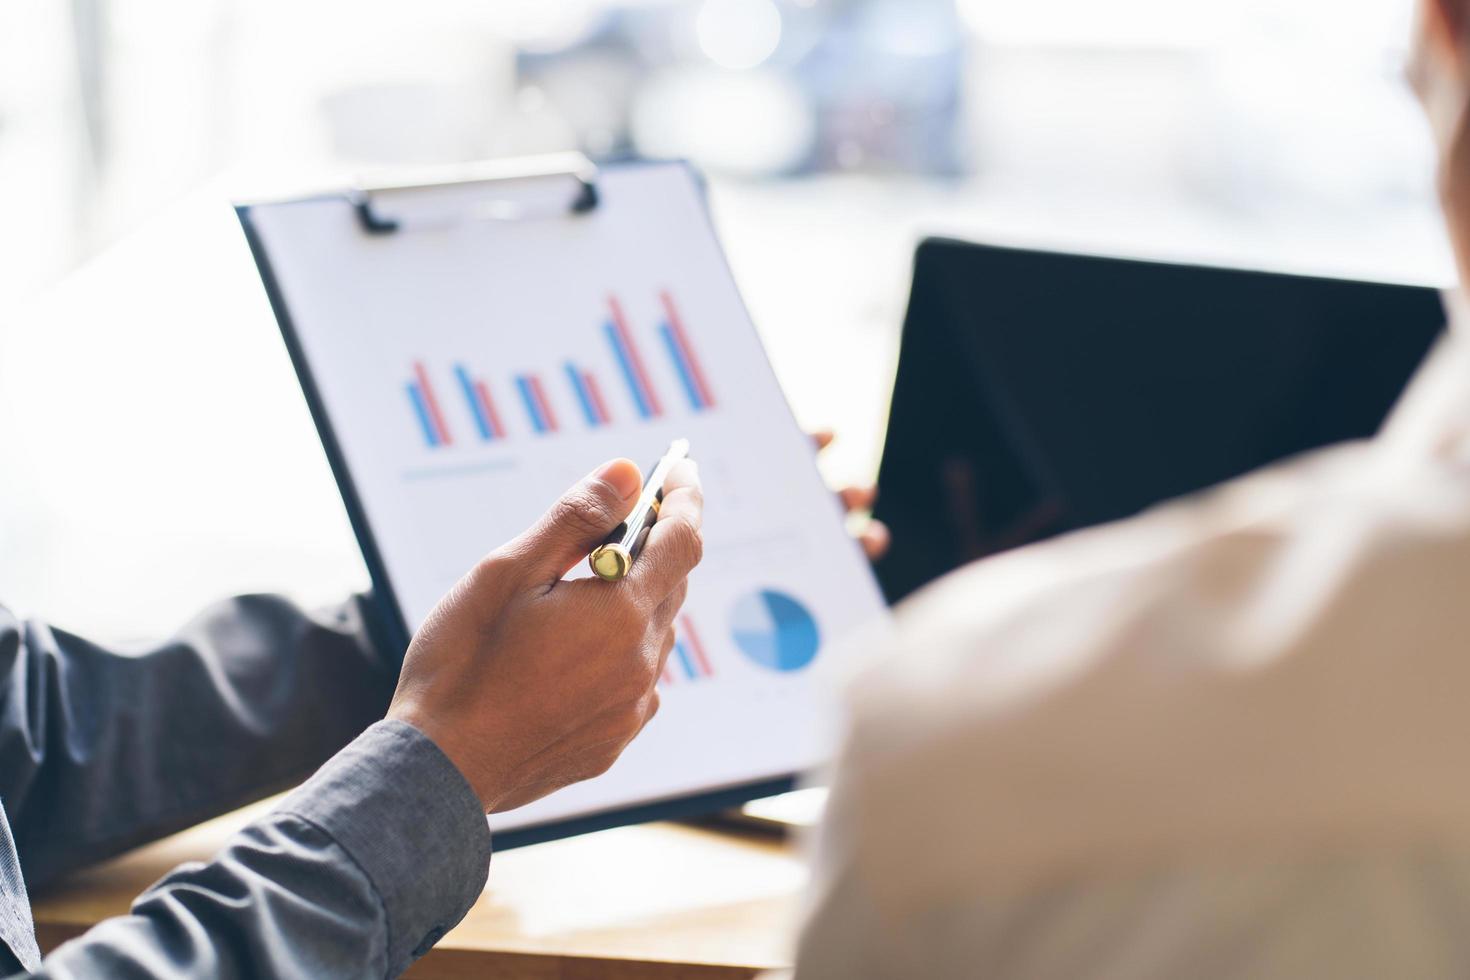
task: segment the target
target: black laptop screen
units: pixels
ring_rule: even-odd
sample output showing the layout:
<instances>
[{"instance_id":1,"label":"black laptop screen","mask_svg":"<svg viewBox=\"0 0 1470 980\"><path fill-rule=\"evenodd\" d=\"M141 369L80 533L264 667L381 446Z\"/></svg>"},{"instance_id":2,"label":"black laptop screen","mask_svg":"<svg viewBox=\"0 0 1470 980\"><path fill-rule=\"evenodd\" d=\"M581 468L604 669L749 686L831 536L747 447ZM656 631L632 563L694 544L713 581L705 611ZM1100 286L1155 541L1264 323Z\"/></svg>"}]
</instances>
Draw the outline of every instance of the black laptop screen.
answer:
<instances>
[{"instance_id":1,"label":"black laptop screen","mask_svg":"<svg viewBox=\"0 0 1470 980\"><path fill-rule=\"evenodd\" d=\"M895 531L892 552L879 564L879 576L890 602L969 560L1070 530L1125 517L1158 502L1204 488L1297 452L1375 433L1445 322L1438 292L1424 288L1043 252L931 239L918 250L882 464L877 515Z\"/></svg>"}]
</instances>

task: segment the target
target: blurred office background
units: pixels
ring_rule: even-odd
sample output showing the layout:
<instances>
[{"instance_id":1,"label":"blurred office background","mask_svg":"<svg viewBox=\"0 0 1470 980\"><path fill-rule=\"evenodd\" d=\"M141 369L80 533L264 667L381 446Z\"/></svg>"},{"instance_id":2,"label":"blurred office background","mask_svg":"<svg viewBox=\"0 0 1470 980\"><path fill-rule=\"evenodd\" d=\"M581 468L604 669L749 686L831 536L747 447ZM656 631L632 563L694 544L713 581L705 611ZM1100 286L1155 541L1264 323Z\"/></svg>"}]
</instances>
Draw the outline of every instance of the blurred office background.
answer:
<instances>
[{"instance_id":1,"label":"blurred office background","mask_svg":"<svg viewBox=\"0 0 1470 980\"><path fill-rule=\"evenodd\" d=\"M1433 206L1428 139L1401 79L1412 0L423 0L411 5L380 0L9 0L0 6L0 477L0 602L122 635L160 630L218 591L279 587L317 601L366 583L299 396L225 204L233 197L326 185L352 173L577 147L597 157L689 157L709 174L712 207L740 283L801 422L844 429L828 466L835 479L864 479L875 468L913 244L922 233L1417 281L1445 282L1451 269Z\"/></svg>"}]
</instances>

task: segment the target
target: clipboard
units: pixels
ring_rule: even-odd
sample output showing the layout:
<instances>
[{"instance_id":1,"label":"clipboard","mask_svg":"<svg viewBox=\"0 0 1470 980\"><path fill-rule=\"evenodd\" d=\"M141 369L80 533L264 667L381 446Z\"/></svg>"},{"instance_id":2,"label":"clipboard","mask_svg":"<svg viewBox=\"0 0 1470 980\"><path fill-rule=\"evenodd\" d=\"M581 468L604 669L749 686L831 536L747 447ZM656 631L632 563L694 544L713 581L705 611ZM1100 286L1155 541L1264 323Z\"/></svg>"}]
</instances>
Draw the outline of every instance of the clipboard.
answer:
<instances>
[{"instance_id":1,"label":"clipboard","mask_svg":"<svg viewBox=\"0 0 1470 980\"><path fill-rule=\"evenodd\" d=\"M628 163L599 167L577 153L425 172L286 201L243 204L236 209L370 572L385 647L400 653L432 604L480 557L530 524L564 489L605 459L622 455L650 464L674 436L690 437L706 484L705 556L676 625L678 641L661 682L661 712L609 773L490 821L500 849L640 821L701 815L791 788L797 776L825 762L835 740L838 689L856 635L887 616L872 570L845 532L840 507L821 482L812 448L790 412L724 259L694 170L682 163Z\"/></svg>"}]
</instances>

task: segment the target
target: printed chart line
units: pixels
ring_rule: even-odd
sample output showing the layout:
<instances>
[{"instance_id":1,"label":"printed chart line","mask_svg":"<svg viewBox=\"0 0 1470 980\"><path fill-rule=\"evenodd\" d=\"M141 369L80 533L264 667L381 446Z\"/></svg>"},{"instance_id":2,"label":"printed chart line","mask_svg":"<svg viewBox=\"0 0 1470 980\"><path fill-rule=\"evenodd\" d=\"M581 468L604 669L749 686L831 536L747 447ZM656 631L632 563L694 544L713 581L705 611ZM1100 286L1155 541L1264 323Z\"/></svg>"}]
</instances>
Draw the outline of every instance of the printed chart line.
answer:
<instances>
[{"instance_id":1,"label":"printed chart line","mask_svg":"<svg viewBox=\"0 0 1470 980\"><path fill-rule=\"evenodd\" d=\"M660 327L660 332L693 408L700 411L713 407L715 402L707 377L691 343L676 305L670 293L666 290L659 295L667 319Z\"/></svg>"},{"instance_id":2,"label":"printed chart line","mask_svg":"<svg viewBox=\"0 0 1470 980\"><path fill-rule=\"evenodd\" d=\"M677 637L669 662L665 668L662 679L665 684L674 683L681 674L686 679L692 681L710 678L715 675L712 663L706 652L704 645L689 615L680 615L677 624ZM681 670L674 670L675 663Z\"/></svg>"},{"instance_id":3,"label":"printed chart line","mask_svg":"<svg viewBox=\"0 0 1470 980\"><path fill-rule=\"evenodd\" d=\"M605 405L595 387L595 380L591 374L580 369L574 363L569 361L564 366L565 373L575 393L588 425L595 428L607 424L610 420Z\"/></svg>"},{"instance_id":4,"label":"printed chart line","mask_svg":"<svg viewBox=\"0 0 1470 980\"><path fill-rule=\"evenodd\" d=\"M482 439L487 441L496 438L496 432L492 422L482 403L474 381L462 363L454 365L454 372L459 383L466 402L470 407L472 416Z\"/></svg>"},{"instance_id":5,"label":"printed chart line","mask_svg":"<svg viewBox=\"0 0 1470 980\"><path fill-rule=\"evenodd\" d=\"M424 365L421 361L415 361L414 370L420 394L438 439L438 444L451 445L452 441L441 407Z\"/></svg>"},{"instance_id":6,"label":"printed chart line","mask_svg":"<svg viewBox=\"0 0 1470 980\"><path fill-rule=\"evenodd\" d=\"M477 381L475 387L475 391L481 409L489 422L496 438L503 438L505 434L505 428L487 386L485 382Z\"/></svg>"},{"instance_id":7,"label":"printed chart line","mask_svg":"<svg viewBox=\"0 0 1470 980\"><path fill-rule=\"evenodd\" d=\"M609 295L608 304L611 316L606 328L616 358L624 374L640 414L645 418L656 417L663 414L662 406L650 382L648 371L630 331L621 304L616 296Z\"/></svg>"},{"instance_id":8,"label":"printed chart line","mask_svg":"<svg viewBox=\"0 0 1470 980\"><path fill-rule=\"evenodd\" d=\"M409 382L405 387L412 406L421 428L421 432L427 445L432 448L440 445L440 438L431 418L421 390L416 382Z\"/></svg>"}]
</instances>

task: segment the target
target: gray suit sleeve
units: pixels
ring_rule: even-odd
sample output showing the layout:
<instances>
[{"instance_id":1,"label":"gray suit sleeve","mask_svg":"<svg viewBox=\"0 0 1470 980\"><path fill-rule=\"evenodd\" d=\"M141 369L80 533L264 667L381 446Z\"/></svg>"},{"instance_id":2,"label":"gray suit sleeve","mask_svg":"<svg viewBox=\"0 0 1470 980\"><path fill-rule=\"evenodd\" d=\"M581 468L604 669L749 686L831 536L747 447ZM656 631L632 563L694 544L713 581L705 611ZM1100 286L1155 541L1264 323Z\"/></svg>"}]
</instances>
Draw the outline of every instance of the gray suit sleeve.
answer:
<instances>
[{"instance_id":1,"label":"gray suit sleeve","mask_svg":"<svg viewBox=\"0 0 1470 980\"><path fill-rule=\"evenodd\" d=\"M165 643L138 650L112 649L38 622L20 621L0 607L0 789L27 884L33 891L58 875L294 785L384 714L395 676L370 640L364 601L356 600L314 616L275 596L244 596L212 606Z\"/></svg>"},{"instance_id":2,"label":"gray suit sleeve","mask_svg":"<svg viewBox=\"0 0 1470 980\"><path fill-rule=\"evenodd\" d=\"M380 722L328 763L276 810L239 834L208 864L183 865L137 899L130 915L104 922L53 952L35 977L147 977L176 979L212 977L391 977L399 974L463 917L484 886L490 857L490 834L477 797L455 767L426 736L402 722Z\"/></svg>"}]
</instances>

